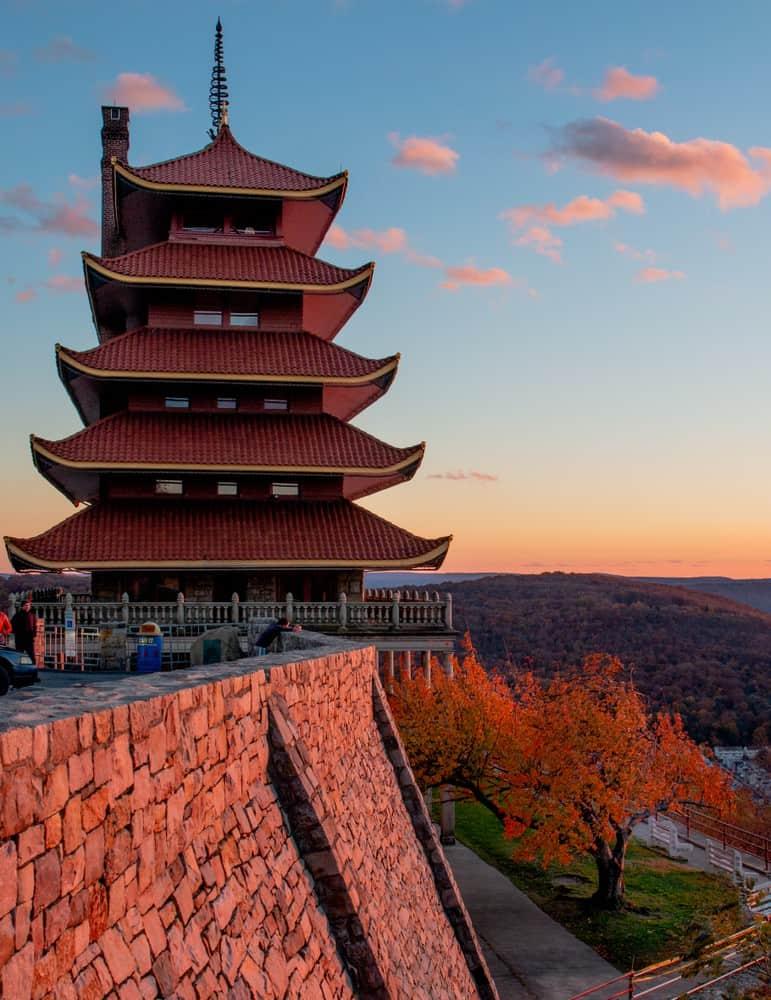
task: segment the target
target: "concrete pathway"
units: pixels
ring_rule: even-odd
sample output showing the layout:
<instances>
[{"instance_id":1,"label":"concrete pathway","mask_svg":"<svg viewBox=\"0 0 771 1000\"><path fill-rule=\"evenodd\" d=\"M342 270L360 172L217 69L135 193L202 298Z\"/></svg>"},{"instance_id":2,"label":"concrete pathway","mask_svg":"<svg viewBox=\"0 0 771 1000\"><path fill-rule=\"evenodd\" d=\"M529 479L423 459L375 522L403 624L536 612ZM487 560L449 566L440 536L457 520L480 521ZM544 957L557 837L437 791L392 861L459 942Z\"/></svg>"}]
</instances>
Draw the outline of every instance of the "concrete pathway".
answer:
<instances>
[{"instance_id":1,"label":"concrete pathway","mask_svg":"<svg viewBox=\"0 0 771 1000\"><path fill-rule=\"evenodd\" d=\"M483 949L502 1000L565 1000L585 989L615 978L621 973L542 911L504 876L463 845L459 843L444 848ZM618 987L592 995L594 1000L599 1000L617 991Z\"/></svg>"}]
</instances>

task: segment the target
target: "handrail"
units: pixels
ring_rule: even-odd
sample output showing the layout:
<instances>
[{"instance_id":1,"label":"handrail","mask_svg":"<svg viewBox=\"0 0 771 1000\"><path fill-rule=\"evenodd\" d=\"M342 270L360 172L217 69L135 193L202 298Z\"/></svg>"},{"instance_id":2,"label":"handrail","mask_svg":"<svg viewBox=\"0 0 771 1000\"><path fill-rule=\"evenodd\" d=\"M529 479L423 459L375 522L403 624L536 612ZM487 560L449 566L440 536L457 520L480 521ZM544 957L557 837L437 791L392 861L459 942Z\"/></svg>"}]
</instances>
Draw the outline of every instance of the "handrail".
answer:
<instances>
[{"instance_id":1,"label":"handrail","mask_svg":"<svg viewBox=\"0 0 771 1000\"><path fill-rule=\"evenodd\" d=\"M765 870L768 874L771 861L771 837L757 833L719 819L693 806L685 805L669 810L678 816L685 825L688 837L692 829L709 836L721 839L723 848L730 846L763 860Z\"/></svg>"},{"instance_id":2,"label":"handrail","mask_svg":"<svg viewBox=\"0 0 771 1000\"><path fill-rule=\"evenodd\" d=\"M66 617L73 616L78 626L96 626L121 623L127 626L150 620L163 624L245 625L253 618L270 620L283 616L300 625L324 629L381 631L414 630L452 631L452 598L449 594L442 597L436 592L369 591L357 600L351 600L343 592L337 601L300 601L289 592L283 600L250 601L233 594L230 601L187 601L182 593L174 601L131 601L126 593L120 601L96 601L80 595L65 594L62 600L37 602L32 606L47 627L64 625ZM15 601L13 594L10 603L13 612Z\"/></svg>"},{"instance_id":3,"label":"handrail","mask_svg":"<svg viewBox=\"0 0 771 1000\"><path fill-rule=\"evenodd\" d=\"M602 1000L617 1000L621 997L626 997L631 1000L651 995L683 979L685 974L691 970L694 964L714 959L738 945L744 944L760 934L760 926L754 924L706 946L701 954L694 958L687 958L681 955L652 964L638 970L631 970L614 979L598 984L570 997L570 1000L585 1000L596 995L617 983L626 982L625 989L607 996L603 993ZM761 958L742 965L719 977L690 990L686 995L690 995L718 981L739 973L765 959ZM654 979L667 974L673 975L671 979L650 986L640 992L635 992L635 985L651 983ZM742 953L738 950L725 956L739 955Z\"/></svg>"}]
</instances>

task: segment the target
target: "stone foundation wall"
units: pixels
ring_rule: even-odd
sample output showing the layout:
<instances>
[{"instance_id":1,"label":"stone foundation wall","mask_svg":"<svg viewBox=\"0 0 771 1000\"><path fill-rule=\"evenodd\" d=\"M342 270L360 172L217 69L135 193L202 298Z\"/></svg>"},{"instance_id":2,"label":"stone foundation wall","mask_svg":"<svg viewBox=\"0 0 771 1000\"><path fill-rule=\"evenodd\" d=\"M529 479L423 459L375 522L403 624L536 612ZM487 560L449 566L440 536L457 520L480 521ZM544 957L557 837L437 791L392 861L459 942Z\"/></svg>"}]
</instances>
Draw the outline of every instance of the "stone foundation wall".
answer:
<instances>
[{"instance_id":1,"label":"stone foundation wall","mask_svg":"<svg viewBox=\"0 0 771 1000\"><path fill-rule=\"evenodd\" d=\"M50 711L54 721L36 725L48 696L38 690L2 699L0 718L0 996L15 1000L43 997L71 1000L94 997L269 998L459 998L496 996L465 911L401 749L376 676L374 650L317 638L326 648L171 674L130 677L97 688L63 690Z\"/></svg>"}]
</instances>

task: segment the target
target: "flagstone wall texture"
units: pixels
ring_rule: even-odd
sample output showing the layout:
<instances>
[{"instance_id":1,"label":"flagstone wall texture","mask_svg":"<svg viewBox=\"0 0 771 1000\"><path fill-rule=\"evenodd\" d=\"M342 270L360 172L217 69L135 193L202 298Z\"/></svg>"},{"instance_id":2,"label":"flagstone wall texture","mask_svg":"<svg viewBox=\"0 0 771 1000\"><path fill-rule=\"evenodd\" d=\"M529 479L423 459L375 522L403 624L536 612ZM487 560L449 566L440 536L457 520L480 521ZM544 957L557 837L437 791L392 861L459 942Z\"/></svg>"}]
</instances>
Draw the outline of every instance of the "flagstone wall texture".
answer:
<instances>
[{"instance_id":1,"label":"flagstone wall texture","mask_svg":"<svg viewBox=\"0 0 771 1000\"><path fill-rule=\"evenodd\" d=\"M401 997L417 1000L496 996L467 916L406 762L378 681L374 649L338 643L334 646L233 665L174 674L124 680L72 693L78 716L66 718L69 690L59 692L51 723L31 725L46 702L40 691L0 720L0 995L9 1000L169 997L292 998Z\"/></svg>"}]
</instances>

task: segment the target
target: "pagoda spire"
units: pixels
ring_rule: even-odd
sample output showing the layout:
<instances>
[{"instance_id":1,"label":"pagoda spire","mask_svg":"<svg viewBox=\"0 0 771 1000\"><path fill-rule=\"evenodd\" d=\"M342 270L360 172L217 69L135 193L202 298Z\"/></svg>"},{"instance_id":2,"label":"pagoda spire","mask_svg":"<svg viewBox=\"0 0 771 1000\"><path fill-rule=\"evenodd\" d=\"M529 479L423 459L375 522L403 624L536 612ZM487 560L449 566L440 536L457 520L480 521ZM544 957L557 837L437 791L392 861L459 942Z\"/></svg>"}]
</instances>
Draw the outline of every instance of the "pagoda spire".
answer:
<instances>
[{"instance_id":1,"label":"pagoda spire","mask_svg":"<svg viewBox=\"0 0 771 1000\"><path fill-rule=\"evenodd\" d=\"M216 139L221 126L227 123L227 111L228 93L223 51L222 24L218 16L215 32L214 61L209 96L209 104L212 123L212 127L208 132L211 139Z\"/></svg>"}]
</instances>

